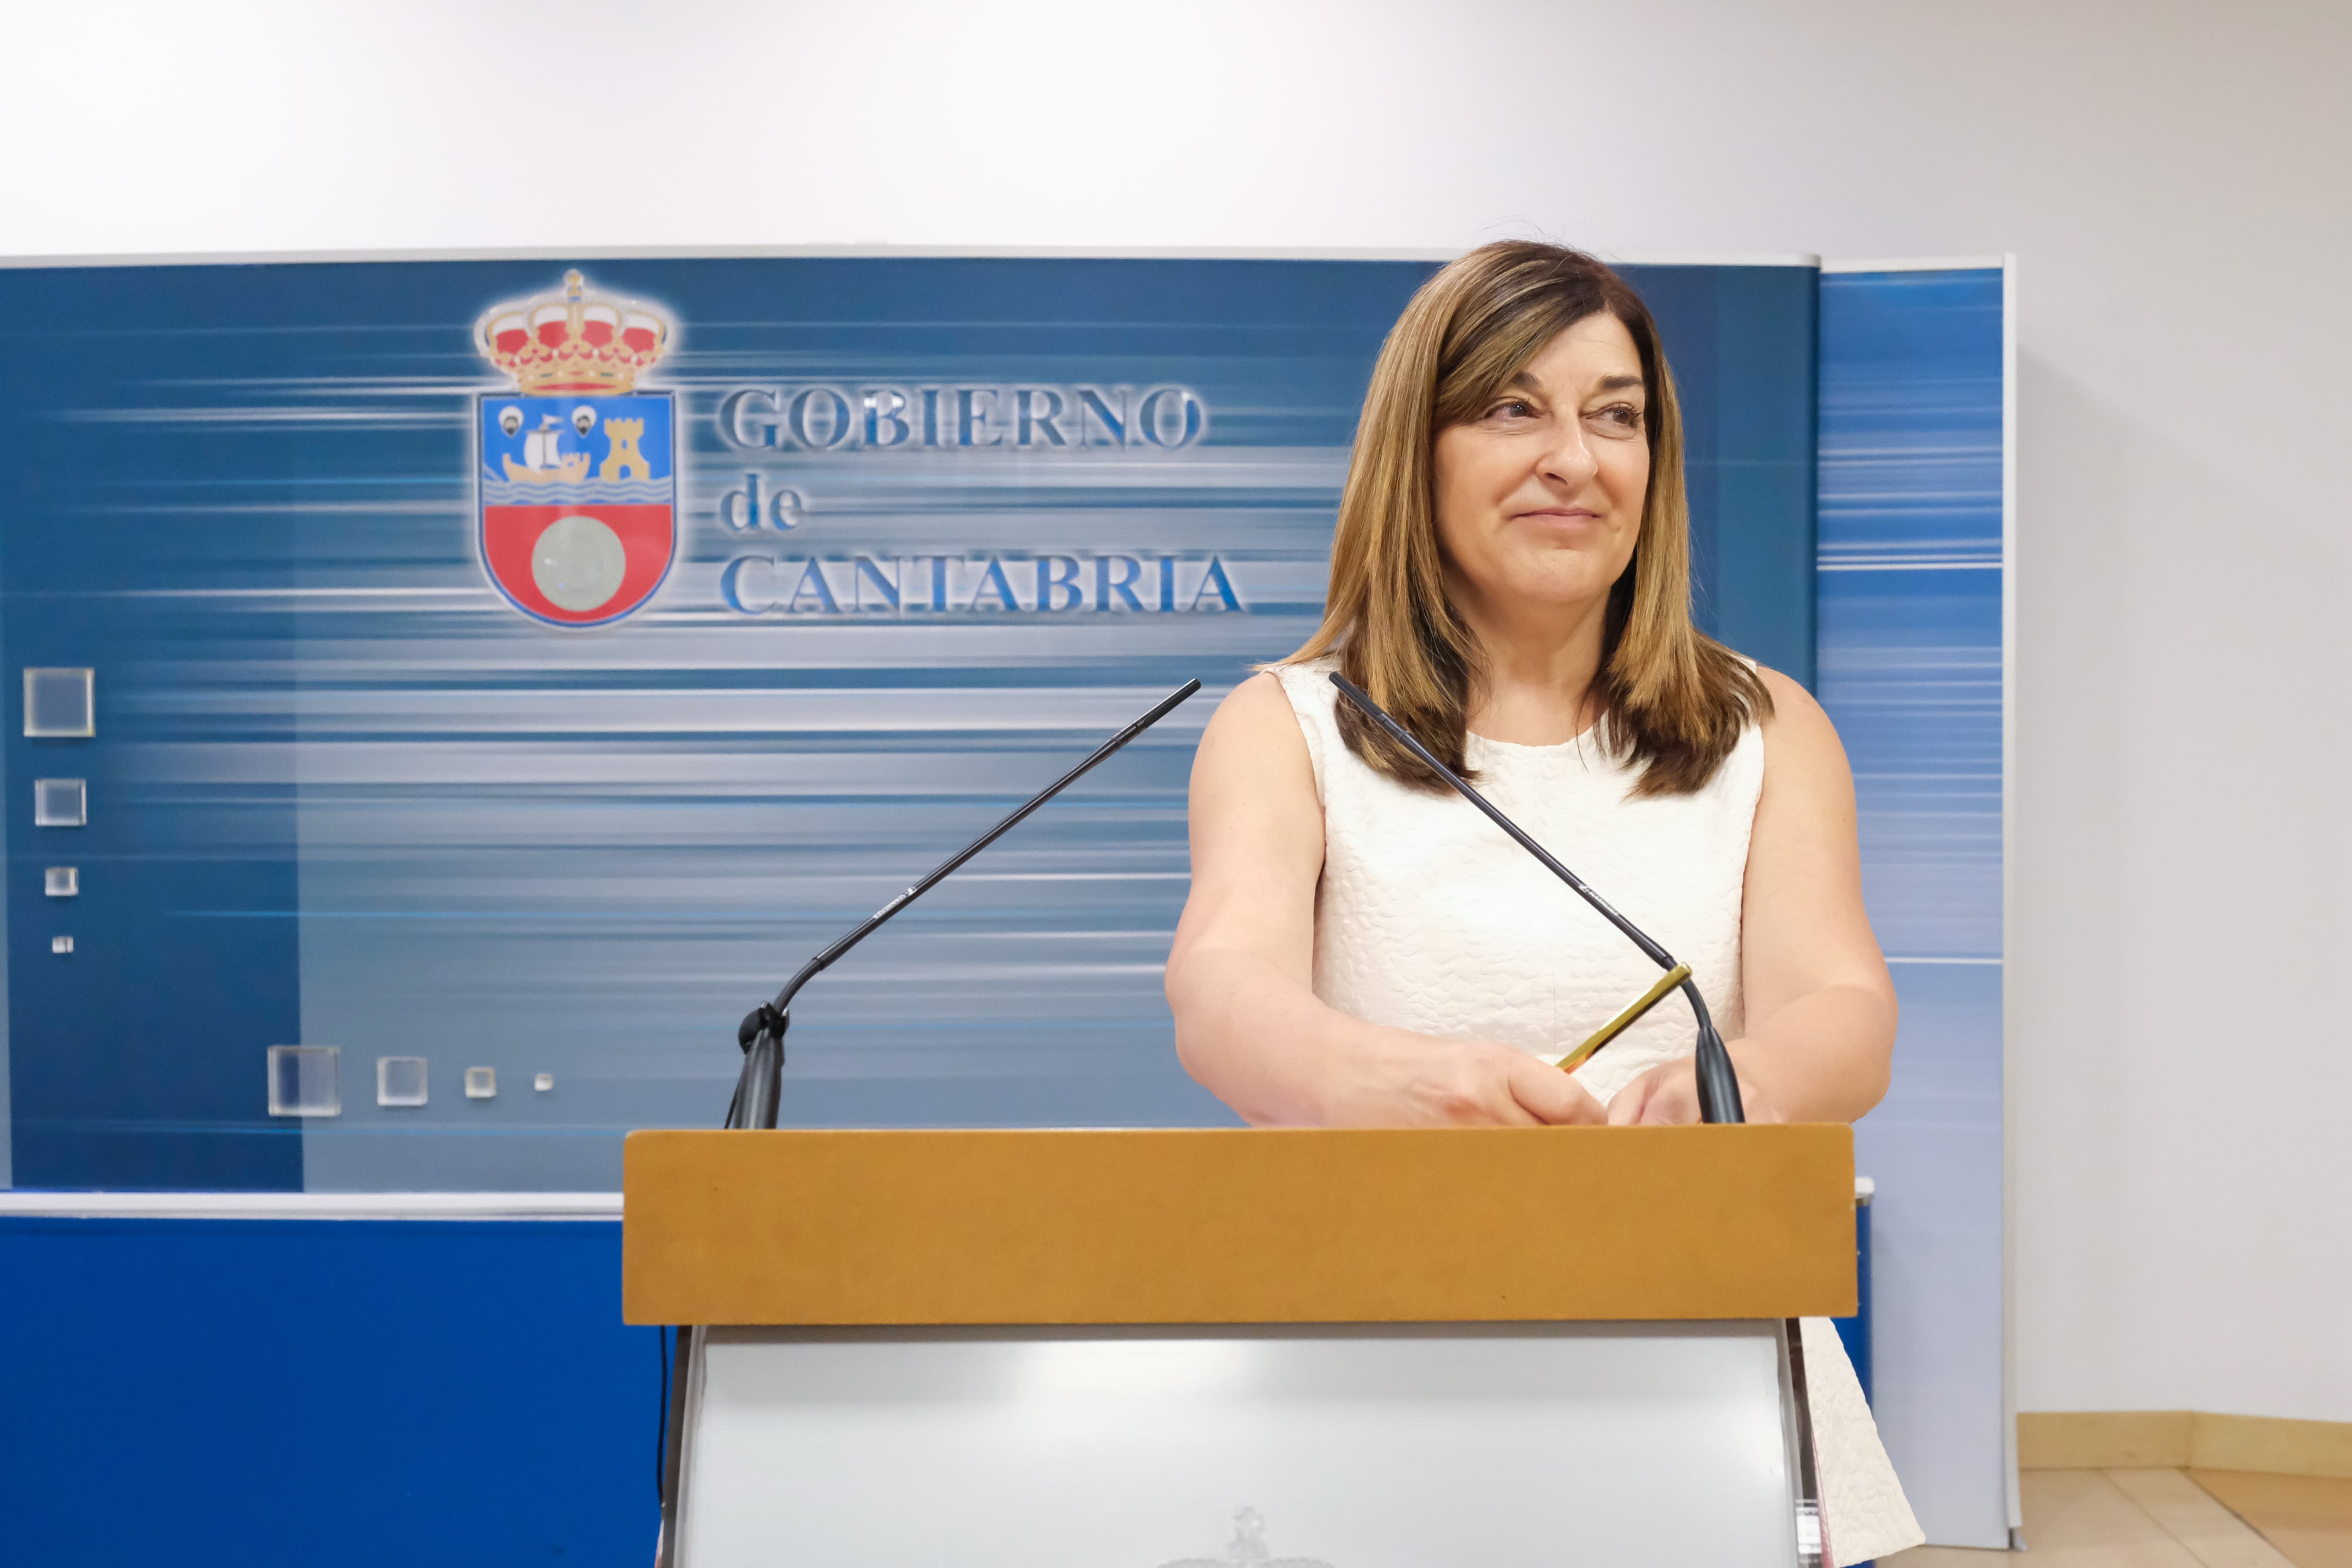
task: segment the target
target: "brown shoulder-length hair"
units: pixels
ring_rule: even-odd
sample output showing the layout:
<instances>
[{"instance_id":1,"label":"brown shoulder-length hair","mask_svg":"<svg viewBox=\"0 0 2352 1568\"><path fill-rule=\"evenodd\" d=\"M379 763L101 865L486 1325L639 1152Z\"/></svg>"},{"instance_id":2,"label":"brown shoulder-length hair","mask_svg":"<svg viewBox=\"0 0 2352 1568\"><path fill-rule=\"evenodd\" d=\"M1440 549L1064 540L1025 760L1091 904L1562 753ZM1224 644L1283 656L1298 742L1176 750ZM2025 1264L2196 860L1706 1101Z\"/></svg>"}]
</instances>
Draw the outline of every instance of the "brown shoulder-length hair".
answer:
<instances>
[{"instance_id":1,"label":"brown shoulder-length hair","mask_svg":"<svg viewBox=\"0 0 2352 1568\"><path fill-rule=\"evenodd\" d=\"M1647 393L1648 483L1633 559L1607 598L1601 670L1591 695L1599 710L1599 738L1612 754L1640 768L1635 797L1691 793L1706 784L1750 720L1770 713L1770 697L1751 665L1695 628L1690 612L1688 519L1678 405L1654 319L1633 289L1607 266L1578 251L1528 240L1488 244L1446 266L1419 289L1385 341L1370 382L1337 522L1325 620L1293 661L1337 654L1341 669L1450 768L1464 770L1468 695L1482 663L1475 637L1447 598L1435 514L1433 445L1439 432L1477 419L1497 393L1563 329L1595 313L1614 316L1633 338ZM1412 754L1340 700L1337 718L1349 748L1373 768L1414 786L1444 787Z\"/></svg>"}]
</instances>

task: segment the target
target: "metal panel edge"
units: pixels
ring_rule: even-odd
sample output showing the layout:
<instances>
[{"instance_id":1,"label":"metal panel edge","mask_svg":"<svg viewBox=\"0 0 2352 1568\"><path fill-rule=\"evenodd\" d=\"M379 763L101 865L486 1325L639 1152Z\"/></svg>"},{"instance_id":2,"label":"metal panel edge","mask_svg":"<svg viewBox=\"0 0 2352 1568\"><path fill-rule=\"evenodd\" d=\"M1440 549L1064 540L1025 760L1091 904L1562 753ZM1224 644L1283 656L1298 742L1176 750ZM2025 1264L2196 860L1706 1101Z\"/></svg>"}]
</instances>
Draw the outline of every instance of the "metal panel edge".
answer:
<instances>
[{"instance_id":1,"label":"metal panel edge","mask_svg":"<svg viewBox=\"0 0 2352 1568\"><path fill-rule=\"evenodd\" d=\"M1824 261L1820 269L1826 274L1885 273L1924 271L1993 270L2012 264L2009 256L1990 254L1932 257L1866 258L1855 260Z\"/></svg>"},{"instance_id":2,"label":"metal panel edge","mask_svg":"<svg viewBox=\"0 0 2352 1568\"><path fill-rule=\"evenodd\" d=\"M99 1192L0 1191L0 1218L145 1219L435 1220L620 1220L623 1202L620 1193L497 1193Z\"/></svg>"},{"instance_id":3,"label":"metal panel edge","mask_svg":"<svg viewBox=\"0 0 2352 1568\"><path fill-rule=\"evenodd\" d=\"M2003 1207L2002 1283L2003 1466L2012 1550L2023 1549L2021 1497L2017 1436L2016 1270L2016 1151L2018 1085L2012 965L2016 861L2017 693L2017 259L2014 252L2002 256L2001 571L2002 915L2002 1041Z\"/></svg>"},{"instance_id":4,"label":"metal panel edge","mask_svg":"<svg viewBox=\"0 0 2352 1568\"><path fill-rule=\"evenodd\" d=\"M814 244L795 246L554 246L438 247L297 251L146 252L0 256L0 269L56 269L143 267L350 264L424 262L541 261L558 256L587 261L666 259L986 259L1412 261L1449 262L1474 247L1160 246L1065 246ZM1594 247L1591 253L1614 265L1822 267L1821 256L1808 253L1685 253Z\"/></svg>"}]
</instances>

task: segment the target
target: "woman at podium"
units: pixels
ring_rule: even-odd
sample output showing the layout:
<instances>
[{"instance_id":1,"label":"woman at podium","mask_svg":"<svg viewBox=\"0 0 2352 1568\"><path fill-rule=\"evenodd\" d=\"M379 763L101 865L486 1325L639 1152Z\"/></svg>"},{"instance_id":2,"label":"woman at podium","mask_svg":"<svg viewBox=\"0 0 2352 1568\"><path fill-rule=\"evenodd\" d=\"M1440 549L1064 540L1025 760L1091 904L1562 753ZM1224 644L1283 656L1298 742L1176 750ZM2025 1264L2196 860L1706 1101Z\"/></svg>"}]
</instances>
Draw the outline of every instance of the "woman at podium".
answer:
<instances>
[{"instance_id":1,"label":"woman at podium","mask_svg":"<svg viewBox=\"0 0 2352 1568\"><path fill-rule=\"evenodd\" d=\"M1692 622L1681 422L1655 325L1631 286L1591 256L1531 241L1486 246L1444 268L1416 294L1384 345L1368 391L1335 533L1326 619L1304 648L1235 688L1206 727L1191 783L1192 883L1166 976L1186 1069L1253 1124L1370 1126L1685 1123L1699 1119L1688 1009L1670 998L1567 1073L1554 1065L1658 980L1657 966L1392 738L1340 699L1328 675L1340 673L1690 968L1727 1042L1749 1121L1853 1121L1885 1093L1896 1019L1895 991L1863 906L1852 778L1832 725L1802 686L1704 636ZM1838 1562L1858 1563L1921 1539L1834 1333L1810 1320L1803 1336L1830 1542Z\"/></svg>"}]
</instances>

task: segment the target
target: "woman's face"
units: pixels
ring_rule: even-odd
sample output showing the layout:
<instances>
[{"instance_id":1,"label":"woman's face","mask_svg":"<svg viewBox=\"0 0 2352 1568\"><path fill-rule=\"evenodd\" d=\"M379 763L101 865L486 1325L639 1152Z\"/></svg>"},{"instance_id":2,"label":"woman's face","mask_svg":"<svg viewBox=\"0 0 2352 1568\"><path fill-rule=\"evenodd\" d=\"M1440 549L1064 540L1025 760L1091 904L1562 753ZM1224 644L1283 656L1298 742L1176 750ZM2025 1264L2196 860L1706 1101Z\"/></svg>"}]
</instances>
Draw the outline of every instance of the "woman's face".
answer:
<instances>
[{"instance_id":1,"label":"woman's face","mask_svg":"<svg viewBox=\"0 0 2352 1568\"><path fill-rule=\"evenodd\" d=\"M1454 601L1473 622L1517 619L1530 610L1570 610L1599 601L1625 570L1635 549L1651 464L1645 421L1648 399L1634 340L1622 322L1606 313L1589 316L1564 329L1469 423L1441 431L1433 445L1436 522Z\"/></svg>"}]
</instances>

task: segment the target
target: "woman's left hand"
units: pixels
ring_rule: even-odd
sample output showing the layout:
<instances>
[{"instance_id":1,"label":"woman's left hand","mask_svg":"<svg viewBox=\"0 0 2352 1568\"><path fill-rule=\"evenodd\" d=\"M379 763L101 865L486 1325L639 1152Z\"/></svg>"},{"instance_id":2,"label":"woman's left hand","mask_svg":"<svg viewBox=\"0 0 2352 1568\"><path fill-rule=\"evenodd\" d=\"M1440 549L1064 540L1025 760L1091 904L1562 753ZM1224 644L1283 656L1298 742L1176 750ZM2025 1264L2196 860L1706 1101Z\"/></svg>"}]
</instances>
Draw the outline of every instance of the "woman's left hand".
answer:
<instances>
[{"instance_id":1,"label":"woman's left hand","mask_svg":"<svg viewBox=\"0 0 2352 1568\"><path fill-rule=\"evenodd\" d=\"M1694 1057L1685 1057L1647 1070L1624 1087L1608 1103L1608 1121L1611 1125L1663 1125L1696 1124L1700 1118ZM1746 1121L1750 1124L1780 1123L1786 1120L1769 1094L1734 1057L1734 1064Z\"/></svg>"}]
</instances>

